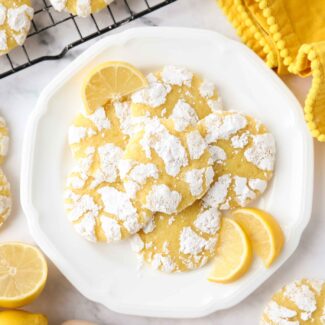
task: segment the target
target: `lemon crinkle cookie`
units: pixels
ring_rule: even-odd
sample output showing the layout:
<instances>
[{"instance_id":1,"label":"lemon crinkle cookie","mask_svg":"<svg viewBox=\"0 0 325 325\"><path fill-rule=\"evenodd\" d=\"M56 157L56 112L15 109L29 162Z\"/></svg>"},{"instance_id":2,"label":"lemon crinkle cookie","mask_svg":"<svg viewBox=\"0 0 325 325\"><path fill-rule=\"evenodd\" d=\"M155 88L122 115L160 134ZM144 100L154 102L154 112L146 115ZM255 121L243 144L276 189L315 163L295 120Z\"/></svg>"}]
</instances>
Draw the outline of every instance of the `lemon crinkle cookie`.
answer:
<instances>
[{"instance_id":1,"label":"lemon crinkle cookie","mask_svg":"<svg viewBox=\"0 0 325 325\"><path fill-rule=\"evenodd\" d=\"M196 127L192 126L185 132L178 132L175 128L173 121L169 119L164 119L152 118L145 125L143 130L131 138L126 148L120 164L120 171L124 186L129 195L134 198L143 206L153 212L162 212L168 214L179 212L204 195L208 189L213 180L214 174L211 164L211 157L207 145L202 137Z\"/></svg>"},{"instance_id":2,"label":"lemon crinkle cookie","mask_svg":"<svg viewBox=\"0 0 325 325\"><path fill-rule=\"evenodd\" d=\"M108 242L125 238L141 229L147 222L153 213L145 209L128 197L120 180L119 164L129 136L130 129L126 129L125 123L127 123L129 107L127 102L114 102L98 108L93 114L82 113L78 115L69 129L69 143L73 153L77 160L77 165L67 178L65 203L68 217L73 224L76 230L90 240Z\"/></svg>"},{"instance_id":3,"label":"lemon crinkle cookie","mask_svg":"<svg viewBox=\"0 0 325 325\"><path fill-rule=\"evenodd\" d=\"M6 121L3 119L5 118L0 117L0 163L2 163L4 159L8 152L9 142L8 127L7 129Z\"/></svg>"},{"instance_id":4,"label":"lemon crinkle cookie","mask_svg":"<svg viewBox=\"0 0 325 325\"><path fill-rule=\"evenodd\" d=\"M251 117L237 112L216 112L211 114L198 123L200 131L208 145L212 158L215 174L215 181L203 199L204 205L218 208L222 210L226 210L247 205L251 201L256 198L264 192L273 173L275 158L275 143L273 135L267 131L265 126Z\"/></svg>"},{"instance_id":5,"label":"lemon crinkle cookie","mask_svg":"<svg viewBox=\"0 0 325 325\"><path fill-rule=\"evenodd\" d=\"M285 286L275 294L265 308L263 314L260 324L263 325L279 325L288 324L292 325L315 324L320 325L325 323L325 290L324 281L303 279L302 280L293 282Z\"/></svg>"},{"instance_id":6,"label":"lemon crinkle cookie","mask_svg":"<svg viewBox=\"0 0 325 325\"><path fill-rule=\"evenodd\" d=\"M66 11L75 15L77 15L81 17L86 17L93 13L95 13L103 9L112 2L114 1L112 0L50 0L51 3L54 8L55 9L60 12L62 11Z\"/></svg>"},{"instance_id":7,"label":"lemon crinkle cookie","mask_svg":"<svg viewBox=\"0 0 325 325\"><path fill-rule=\"evenodd\" d=\"M88 157L80 159L74 169L67 178L65 194L65 207L67 212L68 218L72 223L76 231L87 239L94 242L98 241L105 242L110 242L126 238L131 235L139 231L148 221L151 217L152 213L143 208L131 199L125 192L122 184L116 174L115 166L112 165L112 176L110 180L107 176L105 180L99 180L94 177L89 175L89 169L92 164L92 159L96 148L89 147L88 152Z\"/></svg>"},{"instance_id":8,"label":"lemon crinkle cookie","mask_svg":"<svg viewBox=\"0 0 325 325\"><path fill-rule=\"evenodd\" d=\"M16 47L24 43L30 28L32 18L33 18L34 11L29 0L0 0L0 55L3 55L9 52Z\"/></svg>"},{"instance_id":9,"label":"lemon crinkle cookie","mask_svg":"<svg viewBox=\"0 0 325 325\"><path fill-rule=\"evenodd\" d=\"M131 244L133 249L147 262L155 269L165 272L181 272L196 269L204 265L215 255L218 236L217 235L220 225L220 212L215 208L204 208L198 199L194 204L177 214L168 215L159 213L137 234L131 238Z\"/></svg>"},{"instance_id":10,"label":"lemon crinkle cookie","mask_svg":"<svg viewBox=\"0 0 325 325\"><path fill-rule=\"evenodd\" d=\"M185 68L176 66L165 66L162 70L154 74L150 73L147 77L149 86L136 92L131 97L131 111L133 116L141 116L165 118L172 118L175 122L175 129L182 132L187 126L195 124L201 119L214 111L222 109L222 103L215 86L211 81L203 80L197 75Z\"/></svg>"},{"instance_id":11,"label":"lemon crinkle cookie","mask_svg":"<svg viewBox=\"0 0 325 325\"><path fill-rule=\"evenodd\" d=\"M11 211L12 203L11 196L10 185L1 168L0 170L0 226L3 224L8 217Z\"/></svg>"}]
</instances>

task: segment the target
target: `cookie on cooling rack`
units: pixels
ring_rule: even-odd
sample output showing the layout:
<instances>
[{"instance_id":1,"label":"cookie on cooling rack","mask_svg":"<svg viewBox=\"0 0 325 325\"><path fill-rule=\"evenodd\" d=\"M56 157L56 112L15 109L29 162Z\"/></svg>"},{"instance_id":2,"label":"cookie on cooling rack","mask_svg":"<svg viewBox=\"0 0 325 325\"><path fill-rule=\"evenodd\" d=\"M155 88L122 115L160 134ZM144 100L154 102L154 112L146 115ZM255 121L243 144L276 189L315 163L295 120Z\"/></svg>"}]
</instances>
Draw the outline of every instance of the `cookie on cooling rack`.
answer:
<instances>
[{"instance_id":1,"label":"cookie on cooling rack","mask_svg":"<svg viewBox=\"0 0 325 325\"><path fill-rule=\"evenodd\" d=\"M31 6L30 0L0 0L0 56L10 52L13 49L23 44L26 38L29 31L34 12L33 8Z\"/></svg>"},{"instance_id":2,"label":"cookie on cooling rack","mask_svg":"<svg viewBox=\"0 0 325 325\"><path fill-rule=\"evenodd\" d=\"M82 17L86 17L93 13L95 13L103 9L112 2L114 1L112 0L50 0L51 3L55 10L59 11L60 12L65 11L78 16Z\"/></svg>"}]
</instances>

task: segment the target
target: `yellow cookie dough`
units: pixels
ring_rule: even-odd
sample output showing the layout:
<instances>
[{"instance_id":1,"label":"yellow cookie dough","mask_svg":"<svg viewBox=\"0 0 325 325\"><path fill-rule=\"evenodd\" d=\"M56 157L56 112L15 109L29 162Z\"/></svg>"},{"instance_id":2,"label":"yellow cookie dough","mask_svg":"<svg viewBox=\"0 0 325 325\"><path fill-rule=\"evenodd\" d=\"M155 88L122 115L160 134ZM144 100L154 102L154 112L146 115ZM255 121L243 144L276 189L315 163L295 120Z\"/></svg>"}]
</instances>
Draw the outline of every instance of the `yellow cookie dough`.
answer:
<instances>
[{"instance_id":1,"label":"yellow cookie dough","mask_svg":"<svg viewBox=\"0 0 325 325\"><path fill-rule=\"evenodd\" d=\"M153 212L160 212L168 214L172 214L183 210L205 194L213 180L214 173L213 172L211 157L207 145L200 134L197 128L193 126L189 126L186 132L182 132L176 131L173 121L169 119L163 119L153 118L146 122L144 129L130 139L120 163L120 171L124 186L129 195L134 198L143 206Z\"/></svg>"},{"instance_id":2,"label":"yellow cookie dough","mask_svg":"<svg viewBox=\"0 0 325 325\"><path fill-rule=\"evenodd\" d=\"M194 204L177 214L168 215L159 213L136 235L132 239L132 248L142 256L145 261L151 264L153 268L165 272L181 272L196 269L206 264L210 258L214 256L216 252L217 236L220 224L220 213L217 209L213 208L206 209L202 206L200 201L196 201Z\"/></svg>"},{"instance_id":3,"label":"yellow cookie dough","mask_svg":"<svg viewBox=\"0 0 325 325\"><path fill-rule=\"evenodd\" d=\"M29 31L34 12L30 0L0 0L0 56L10 52L10 51L18 46L23 44L26 38Z\"/></svg>"},{"instance_id":4,"label":"yellow cookie dough","mask_svg":"<svg viewBox=\"0 0 325 325\"><path fill-rule=\"evenodd\" d=\"M265 126L251 117L237 112L216 112L211 114L198 123L198 127L205 140L208 144L214 165L215 177L215 181L207 193L203 198L203 203L208 207L214 207L223 210L246 206L249 202L257 197L264 192L273 173L275 158L275 143L273 135L267 131Z\"/></svg>"},{"instance_id":5,"label":"yellow cookie dough","mask_svg":"<svg viewBox=\"0 0 325 325\"><path fill-rule=\"evenodd\" d=\"M50 0L51 3L54 8L55 9L60 12L65 11L81 17L86 17L93 13L95 13L103 9L109 5L114 0Z\"/></svg>"},{"instance_id":6,"label":"yellow cookie dough","mask_svg":"<svg viewBox=\"0 0 325 325\"><path fill-rule=\"evenodd\" d=\"M185 68L171 65L165 67L160 71L154 74L149 74L147 78L149 86L135 93L131 97L131 111L133 116L141 116L165 118L170 118L174 120L176 130L181 131L185 130L188 125L192 125L209 114L222 108L221 100L219 96L216 88L213 83L207 80L203 80L197 75Z\"/></svg>"},{"instance_id":7,"label":"yellow cookie dough","mask_svg":"<svg viewBox=\"0 0 325 325\"><path fill-rule=\"evenodd\" d=\"M3 161L8 152L9 140L9 132L5 121L4 118L0 117L0 164L4 162Z\"/></svg>"},{"instance_id":8,"label":"yellow cookie dough","mask_svg":"<svg viewBox=\"0 0 325 325\"><path fill-rule=\"evenodd\" d=\"M11 211L12 203L11 196L10 185L1 168L0 171L0 226L2 226L2 225L8 217Z\"/></svg>"},{"instance_id":9,"label":"yellow cookie dough","mask_svg":"<svg viewBox=\"0 0 325 325\"><path fill-rule=\"evenodd\" d=\"M260 324L265 325L323 325L325 322L325 288L324 281L303 279L302 280L291 283L279 290L272 298L265 308L263 314Z\"/></svg>"}]
</instances>

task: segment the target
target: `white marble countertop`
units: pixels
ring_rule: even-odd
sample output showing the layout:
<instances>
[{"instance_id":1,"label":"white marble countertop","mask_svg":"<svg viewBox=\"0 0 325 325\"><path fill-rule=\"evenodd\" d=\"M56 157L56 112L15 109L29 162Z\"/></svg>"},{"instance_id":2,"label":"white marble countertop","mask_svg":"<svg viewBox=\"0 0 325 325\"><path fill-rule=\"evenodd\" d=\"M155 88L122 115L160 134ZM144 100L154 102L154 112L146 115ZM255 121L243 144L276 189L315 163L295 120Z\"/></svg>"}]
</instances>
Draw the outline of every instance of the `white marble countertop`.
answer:
<instances>
[{"instance_id":1,"label":"white marble countertop","mask_svg":"<svg viewBox=\"0 0 325 325\"><path fill-rule=\"evenodd\" d=\"M304 234L300 245L297 251L281 269L248 298L234 308L215 313L202 319L186 320L177 320L155 319L128 316L117 314L96 303L89 301L76 291L56 268L53 264L49 263L49 278L45 289L41 296L30 306L25 309L43 313L47 315L51 325L61 324L64 320L75 318L90 320L101 325L122 324L147 325L158 324L203 324L233 325L238 324L239 316L241 325L247 325L258 324L261 312L264 305L269 299L274 291L284 284L292 280L304 277L324 278L325 256L325 237L323 233L325 228L325 219L323 214L325 210L325 171L323 167L325 163L325 144L315 143L315 177L313 211L311 221ZM0 80L0 114L5 117L10 127L11 139L10 153L4 167L12 186L14 201L14 207L10 218L1 230L1 241L14 240L33 242L28 230L26 221L19 200L19 187L21 155L22 144L26 122L35 105L40 92L52 78L87 47L92 43L88 41L86 45L73 49L63 60L42 63L10 77ZM214 0L179 0L173 4L125 26L116 30L116 32L129 28L144 25L175 26L185 26L211 29L219 32L233 39L237 39L233 29L216 5ZM302 80L292 77L287 77L283 79L302 103L310 83L309 79Z\"/></svg>"}]
</instances>

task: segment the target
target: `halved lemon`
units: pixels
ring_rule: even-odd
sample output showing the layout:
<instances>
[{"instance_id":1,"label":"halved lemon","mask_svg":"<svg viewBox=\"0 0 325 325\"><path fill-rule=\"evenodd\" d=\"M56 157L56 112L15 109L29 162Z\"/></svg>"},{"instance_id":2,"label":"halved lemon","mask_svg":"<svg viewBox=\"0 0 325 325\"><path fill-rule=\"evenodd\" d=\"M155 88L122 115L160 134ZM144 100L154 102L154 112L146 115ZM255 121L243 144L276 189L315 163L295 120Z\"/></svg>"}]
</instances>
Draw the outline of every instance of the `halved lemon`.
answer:
<instances>
[{"instance_id":1,"label":"halved lemon","mask_svg":"<svg viewBox=\"0 0 325 325\"><path fill-rule=\"evenodd\" d=\"M144 75L135 67L125 62L106 62L95 67L85 79L82 94L85 106L88 112L91 113L99 107L104 105L110 100L118 99L131 94L136 91L147 86L147 81Z\"/></svg>"},{"instance_id":2,"label":"halved lemon","mask_svg":"<svg viewBox=\"0 0 325 325\"><path fill-rule=\"evenodd\" d=\"M28 304L37 298L44 288L47 277L47 263L42 253L34 246L27 244L15 242L9 242L5 243L0 243L0 307L11 308L16 308Z\"/></svg>"},{"instance_id":3,"label":"halved lemon","mask_svg":"<svg viewBox=\"0 0 325 325\"><path fill-rule=\"evenodd\" d=\"M252 262L252 256L253 258L252 249L249 240L245 232L237 222L229 218L223 218L221 225L221 230L220 230L216 256L213 262L212 271L207 280L222 283L229 283L238 279L246 273Z\"/></svg>"},{"instance_id":4,"label":"halved lemon","mask_svg":"<svg viewBox=\"0 0 325 325\"><path fill-rule=\"evenodd\" d=\"M233 217L241 226L247 234L251 241L253 249L260 258L262 259L265 266L270 267L274 260L278 257L282 250L284 242L284 235L279 225L271 215L257 208L241 208L232 212Z\"/></svg>"}]
</instances>

